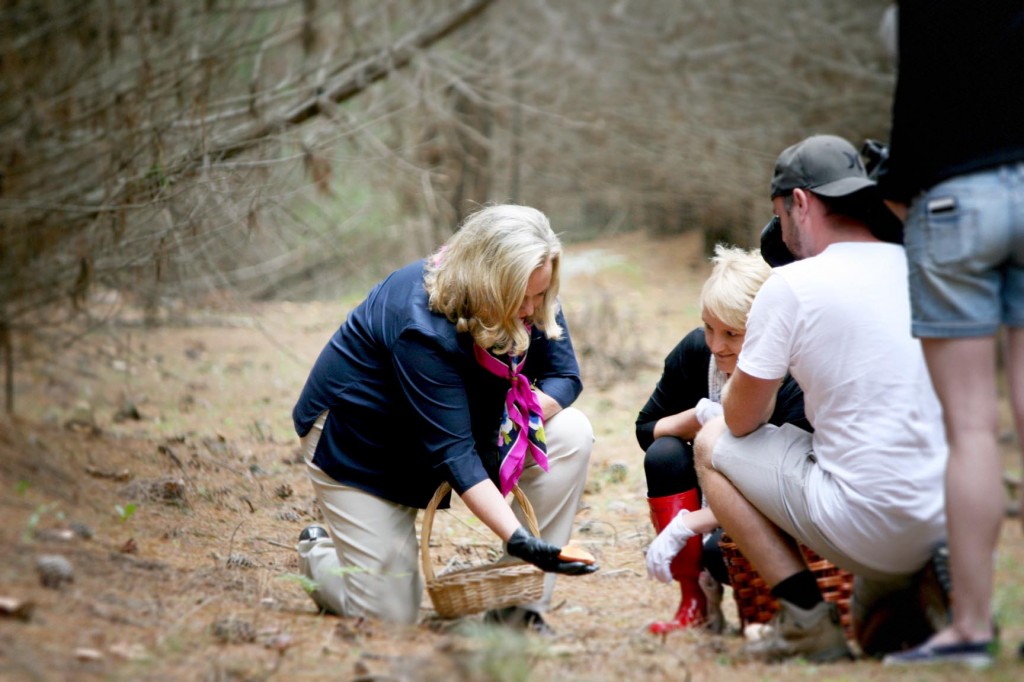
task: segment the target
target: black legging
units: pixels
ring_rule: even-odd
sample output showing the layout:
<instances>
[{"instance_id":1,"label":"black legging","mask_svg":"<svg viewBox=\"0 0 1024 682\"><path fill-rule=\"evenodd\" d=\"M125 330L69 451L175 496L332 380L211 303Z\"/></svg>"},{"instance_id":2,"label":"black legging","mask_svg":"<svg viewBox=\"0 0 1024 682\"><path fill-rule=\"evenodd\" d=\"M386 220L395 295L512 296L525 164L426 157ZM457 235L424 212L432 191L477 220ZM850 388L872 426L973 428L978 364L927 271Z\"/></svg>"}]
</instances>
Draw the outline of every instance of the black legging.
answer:
<instances>
[{"instance_id":1,"label":"black legging","mask_svg":"<svg viewBox=\"0 0 1024 682\"><path fill-rule=\"evenodd\" d=\"M671 436L656 438L645 453L644 465L649 497L663 497L678 494L698 487L692 444Z\"/></svg>"},{"instance_id":2,"label":"black legging","mask_svg":"<svg viewBox=\"0 0 1024 682\"><path fill-rule=\"evenodd\" d=\"M648 488L648 497L664 497L678 494L698 487L692 444L672 436L657 438L646 451L644 461L645 472ZM719 583L729 584L728 574L719 544L722 531L720 528L708 535L703 544L703 559L704 565Z\"/></svg>"}]
</instances>

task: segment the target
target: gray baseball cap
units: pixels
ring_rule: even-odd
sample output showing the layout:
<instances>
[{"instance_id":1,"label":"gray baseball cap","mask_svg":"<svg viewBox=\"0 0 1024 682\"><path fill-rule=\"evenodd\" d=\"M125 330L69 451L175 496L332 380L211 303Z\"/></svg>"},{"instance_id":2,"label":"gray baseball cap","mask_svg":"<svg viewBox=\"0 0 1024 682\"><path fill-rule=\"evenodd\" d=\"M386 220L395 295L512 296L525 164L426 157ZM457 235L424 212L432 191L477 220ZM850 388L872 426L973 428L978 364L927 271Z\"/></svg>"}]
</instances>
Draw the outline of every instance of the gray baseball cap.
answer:
<instances>
[{"instance_id":1,"label":"gray baseball cap","mask_svg":"<svg viewBox=\"0 0 1024 682\"><path fill-rule=\"evenodd\" d=\"M814 135L784 150L777 159L771 184L771 198L786 195L798 188L805 189L826 197L844 197L869 187L873 187L876 183L868 177L859 153L846 139L832 135Z\"/></svg>"}]
</instances>

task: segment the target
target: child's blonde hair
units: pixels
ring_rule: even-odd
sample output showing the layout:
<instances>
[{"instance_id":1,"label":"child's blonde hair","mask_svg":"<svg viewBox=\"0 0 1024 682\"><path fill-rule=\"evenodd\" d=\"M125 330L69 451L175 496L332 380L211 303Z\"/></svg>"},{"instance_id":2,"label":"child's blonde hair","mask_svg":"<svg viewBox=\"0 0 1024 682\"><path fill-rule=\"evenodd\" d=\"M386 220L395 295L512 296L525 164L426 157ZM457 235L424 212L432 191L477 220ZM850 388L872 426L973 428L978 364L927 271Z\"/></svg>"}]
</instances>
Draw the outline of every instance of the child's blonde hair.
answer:
<instances>
[{"instance_id":1,"label":"child's blonde hair","mask_svg":"<svg viewBox=\"0 0 1024 682\"><path fill-rule=\"evenodd\" d=\"M759 250L748 251L740 248L717 244L711 260L714 266L710 275L703 285L701 296L701 306L725 324L740 330L746 330L747 317L755 295L771 272L771 268L762 258Z\"/></svg>"}]
</instances>

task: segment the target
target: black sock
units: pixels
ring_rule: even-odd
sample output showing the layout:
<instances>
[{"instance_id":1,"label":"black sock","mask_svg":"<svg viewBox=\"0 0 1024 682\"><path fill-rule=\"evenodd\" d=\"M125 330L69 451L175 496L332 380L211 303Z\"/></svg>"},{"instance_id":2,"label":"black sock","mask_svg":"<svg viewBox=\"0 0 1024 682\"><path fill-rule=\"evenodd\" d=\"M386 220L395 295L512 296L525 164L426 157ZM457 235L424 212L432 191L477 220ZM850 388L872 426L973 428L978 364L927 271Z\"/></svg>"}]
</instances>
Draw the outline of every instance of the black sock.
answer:
<instances>
[{"instance_id":1,"label":"black sock","mask_svg":"<svg viewBox=\"0 0 1024 682\"><path fill-rule=\"evenodd\" d=\"M806 569L783 580L771 589L771 594L777 599L783 599L805 610L810 609L823 601L823 597L812 570Z\"/></svg>"}]
</instances>

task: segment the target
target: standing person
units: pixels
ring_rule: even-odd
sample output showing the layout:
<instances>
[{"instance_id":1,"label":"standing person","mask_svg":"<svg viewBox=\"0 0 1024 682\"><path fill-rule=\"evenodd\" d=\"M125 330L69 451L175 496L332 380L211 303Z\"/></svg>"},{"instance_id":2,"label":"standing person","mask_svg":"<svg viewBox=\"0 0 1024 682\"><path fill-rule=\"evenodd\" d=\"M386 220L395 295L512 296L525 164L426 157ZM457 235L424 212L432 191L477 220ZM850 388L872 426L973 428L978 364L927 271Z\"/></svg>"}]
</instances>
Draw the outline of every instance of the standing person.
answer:
<instances>
[{"instance_id":1,"label":"standing person","mask_svg":"<svg viewBox=\"0 0 1024 682\"><path fill-rule=\"evenodd\" d=\"M888 663L958 661L978 668L990 665L996 657L997 641L991 608L994 580L994 557L1004 511L998 431L997 361L999 329L1006 328L1004 354L1012 412L1020 442L1024 442L1024 125L1024 5L1018 0L993 0L981 6L950 0L918 0L898 2L898 78L893 107L889 159L878 181L886 197L904 217L914 335L921 338L929 370L942 405L951 455L945 480L950 559L954 598L952 623L916 650L887 658Z\"/></svg>"},{"instance_id":2,"label":"standing person","mask_svg":"<svg viewBox=\"0 0 1024 682\"><path fill-rule=\"evenodd\" d=\"M415 517L445 480L473 513L505 543L507 552L552 573L579 574L594 571L597 566L559 560L560 546L568 541L586 479L593 437L590 421L571 405L582 389L578 365L558 299L561 246L543 213L525 206L493 205L474 213L434 256L405 266L377 285L331 338L314 365L292 414L327 529L312 525L301 532L298 548L303 573L319 585L312 598L324 610L345 616L365 616L403 623L415 623L422 595ZM541 601L486 614L490 620L546 631L542 613L550 602L554 575L549 575ZM504 498L517 481L534 506L541 538L532 537L517 506L515 514Z\"/></svg>"},{"instance_id":3,"label":"standing person","mask_svg":"<svg viewBox=\"0 0 1024 682\"><path fill-rule=\"evenodd\" d=\"M737 367L723 391L724 418L707 422L696 437L695 448L700 484L718 520L768 584L779 605L767 637L744 647L748 658L771 661L800 656L819 662L851 656L835 603L825 601L797 543L801 543L855 576L851 614L857 641L864 652L873 656L921 642L945 622L944 595L929 560L946 535L942 480L946 459L940 407L932 388L919 342L910 336L905 257L901 245L881 241L864 220L881 201L855 149L845 139L817 134L783 151L776 163L770 192L785 244L798 260L775 269L754 298ZM789 424L766 424L787 371L800 384L813 434Z\"/></svg>"},{"instance_id":4,"label":"standing person","mask_svg":"<svg viewBox=\"0 0 1024 682\"><path fill-rule=\"evenodd\" d=\"M678 581L682 597L674 618L649 624L650 631L658 634L705 623L716 630L721 627L720 614L708 610L707 595L701 586L711 586L715 598L728 578L718 545L717 522L709 509L703 509L691 443L705 420L721 413L721 389L734 371L746 331L747 315L755 295L772 270L759 252L717 245L712 272L704 284L700 298L703 326L690 331L664 359L664 370L654 390L636 419L636 439L645 453L644 462L651 518L658 536L647 553L649 575L665 582ZM781 388L776 406L769 422L778 425L789 422L811 431L804 415L802 391L788 375ZM702 533L711 533L702 546Z\"/></svg>"}]
</instances>

